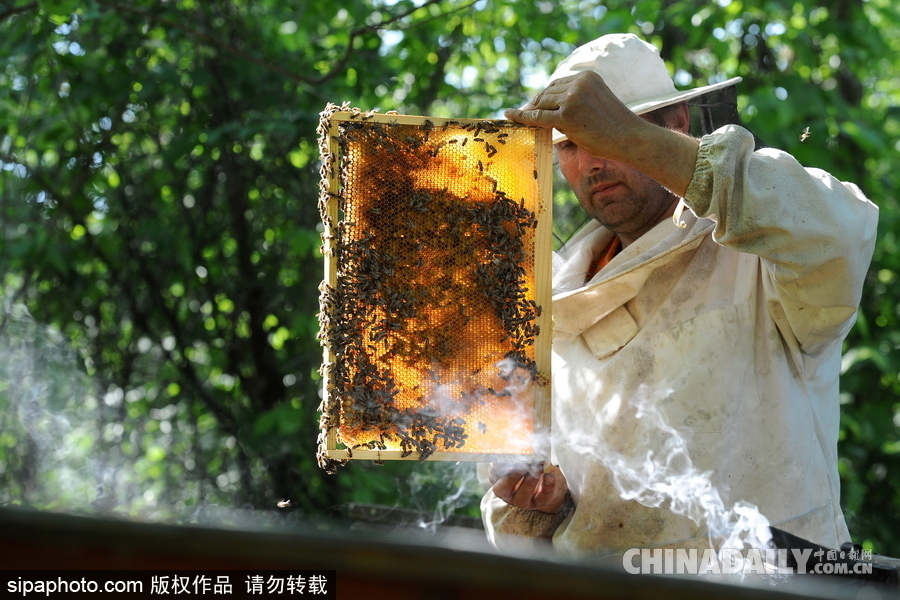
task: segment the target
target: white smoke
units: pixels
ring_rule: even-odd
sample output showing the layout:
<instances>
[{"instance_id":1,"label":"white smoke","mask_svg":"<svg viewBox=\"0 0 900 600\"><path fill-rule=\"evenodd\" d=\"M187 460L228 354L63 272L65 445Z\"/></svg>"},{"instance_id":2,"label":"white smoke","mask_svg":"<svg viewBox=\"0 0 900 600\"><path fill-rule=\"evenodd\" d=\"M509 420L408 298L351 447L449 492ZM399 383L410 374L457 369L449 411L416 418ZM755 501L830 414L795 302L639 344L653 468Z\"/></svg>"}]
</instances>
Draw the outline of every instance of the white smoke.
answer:
<instances>
[{"instance_id":1,"label":"white smoke","mask_svg":"<svg viewBox=\"0 0 900 600\"><path fill-rule=\"evenodd\" d=\"M457 516L465 516L465 510L475 508L484 491L477 474L476 462L428 461L418 465L401 484L409 489L403 494L418 513L418 518L411 524L427 533L434 534L441 527L452 523ZM523 418L531 415L527 412L532 409L523 405L525 398L529 398L532 388L532 374L513 358L505 358L492 365L503 384L490 391L506 401L515 403L516 410L511 411L510 419ZM427 397L427 405L434 415L442 417L464 417L467 421L468 426L467 432L470 438L477 435L478 427L471 413L471 406L459 401L459 390L465 386L457 381L445 381L435 384ZM441 369L435 364L431 372L440 373ZM510 440L510 444L517 443L527 443ZM528 429L523 421L521 429Z\"/></svg>"},{"instance_id":2,"label":"white smoke","mask_svg":"<svg viewBox=\"0 0 900 600\"><path fill-rule=\"evenodd\" d=\"M105 474L101 465L95 464L89 449L93 446L91 425L78 417L85 404L97 401L87 376L75 368L74 356L60 331L35 322L23 305L4 301L0 309L0 426L5 442L0 467L3 480L1 501L10 504L21 504L53 509L65 508L77 510L91 509L102 492Z\"/></svg>"},{"instance_id":3,"label":"white smoke","mask_svg":"<svg viewBox=\"0 0 900 600\"><path fill-rule=\"evenodd\" d=\"M659 407L659 400L669 394L655 394L645 386L641 386L639 393L632 398L627 408L634 412L633 429L629 438L638 441L625 453L615 448L607 441L615 437L602 430L610 422L603 417L619 412L623 408L621 399L613 400L596 421L601 430L568 435L571 449L595 457L608 469L615 487L621 497L651 508L666 508L676 514L687 517L700 527L706 527L711 547L719 549L721 559L723 550L773 549L769 522L754 505L741 501L727 507L718 489L713 485L711 472L698 469L689 455L687 437L669 424Z\"/></svg>"},{"instance_id":4,"label":"white smoke","mask_svg":"<svg viewBox=\"0 0 900 600\"><path fill-rule=\"evenodd\" d=\"M87 372L68 338L58 329L36 321L24 305L6 300L0 291L0 506L23 506L37 509L168 522L182 522L221 527L260 529L304 524L306 516L299 510L279 510L274 503L269 511L229 505L227 493L211 501L173 503L166 493L164 477L141 477L141 456L125 456L119 447L123 439L135 443L121 419L121 410L128 405L128 393L116 386L100 386ZM397 489L408 485L407 500L417 507L418 521L405 524L430 534L465 509L477 505L470 496L478 491L474 464L437 463L417 466L412 476L396 483ZM175 499L195 499L196 488L188 482L179 482L182 487L174 492ZM170 418L175 406L150 410L149 419ZM316 526L321 528L324 517L318 517ZM327 524L341 529L340 522Z\"/></svg>"},{"instance_id":5,"label":"white smoke","mask_svg":"<svg viewBox=\"0 0 900 600\"><path fill-rule=\"evenodd\" d=\"M409 483L411 496L416 503L420 505L420 517L416 525L426 531L435 532L437 528L445 524L464 507L472 504L472 498L479 495L480 487L477 481L476 471L474 463L431 462L428 469L418 469L410 476Z\"/></svg>"},{"instance_id":6,"label":"white smoke","mask_svg":"<svg viewBox=\"0 0 900 600\"><path fill-rule=\"evenodd\" d=\"M160 500L160 491L166 482L141 479L140 456L126 455L120 447L123 440L135 445L134 431L127 431L123 419L127 393L115 385L102 386L87 371L84 358L79 357L66 335L57 328L35 320L24 305L9 300L0 292L0 449L0 505L25 506L36 509L155 520L170 519L175 513L172 506Z\"/></svg>"}]
</instances>

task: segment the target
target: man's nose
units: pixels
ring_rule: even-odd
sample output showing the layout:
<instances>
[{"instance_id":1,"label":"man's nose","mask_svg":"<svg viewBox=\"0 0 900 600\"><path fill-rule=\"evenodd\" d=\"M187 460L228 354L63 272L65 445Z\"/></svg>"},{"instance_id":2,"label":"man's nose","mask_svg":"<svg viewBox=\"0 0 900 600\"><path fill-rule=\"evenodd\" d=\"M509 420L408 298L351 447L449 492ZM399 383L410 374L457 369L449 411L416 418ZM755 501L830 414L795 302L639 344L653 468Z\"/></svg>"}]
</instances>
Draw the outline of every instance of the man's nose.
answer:
<instances>
[{"instance_id":1,"label":"man's nose","mask_svg":"<svg viewBox=\"0 0 900 600\"><path fill-rule=\"evenodd\" d=\"M595 156L578 146L578 163L579 169L583 174L590 175L602 170L606 168L607 160Z\"/></svg>"}]
</instances>

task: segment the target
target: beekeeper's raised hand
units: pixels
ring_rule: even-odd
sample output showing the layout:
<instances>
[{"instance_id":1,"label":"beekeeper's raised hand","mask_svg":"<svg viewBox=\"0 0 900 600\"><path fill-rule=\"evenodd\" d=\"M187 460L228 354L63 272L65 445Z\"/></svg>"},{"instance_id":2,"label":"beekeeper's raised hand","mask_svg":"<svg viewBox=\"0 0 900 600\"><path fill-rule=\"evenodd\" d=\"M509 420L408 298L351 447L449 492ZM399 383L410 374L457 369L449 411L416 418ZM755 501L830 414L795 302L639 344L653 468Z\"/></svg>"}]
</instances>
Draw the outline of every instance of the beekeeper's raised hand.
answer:
<instances>
[{"instance_id":1,"label":"beekeeper's raised hand","mask_svg":"<svg viewBox=\"0 0 900 600\"><path fill-rule=\"evenodd\" d=\"M592 71L584 71L555 80L529 102L518 109L506 109L505 114L508 119L525 124L556 129L568 138L568 142L596 157L620 162L638 169L680 196L684 194L693 176L700 141L682 133L689 127L689 112L686 105L674 114L673 122L661 127L634 113L615 96L599 74Z\"/></svg>"}]
</instances>

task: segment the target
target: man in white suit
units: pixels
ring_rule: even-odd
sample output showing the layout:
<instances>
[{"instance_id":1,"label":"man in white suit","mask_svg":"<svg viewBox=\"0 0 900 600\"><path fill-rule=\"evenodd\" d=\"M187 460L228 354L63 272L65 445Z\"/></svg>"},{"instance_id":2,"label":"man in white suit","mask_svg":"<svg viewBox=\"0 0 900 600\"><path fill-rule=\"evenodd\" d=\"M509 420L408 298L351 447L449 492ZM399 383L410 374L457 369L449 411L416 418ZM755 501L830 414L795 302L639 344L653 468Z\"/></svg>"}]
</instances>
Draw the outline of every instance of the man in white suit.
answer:
<instances>
[{"instance_id":1,"label":"man in white suit","mask_svg":"<svg viewBox=\"0 0 900 600\"><path fill-rule=\"evenodd\" d=\"M612 465L645 462L646 477L657 477L663 468L704 473L727 511L737 503L754 504L773 526L834 549L850 539L840 506L836 448L839 423L838 380L842 342L854 321L874 244L878 212L854 184L842 183L821 170L804 168L786 153L770 149L755 151L752 133L732 124L700 139L689 136L690 115L685 100L737 82L738 78L688 91L677 91L656 48L631 35L607 35L579 48L559 65L547 88L521 109L507 111L508 119L553 129L559 166L591 220L554 259L552 395L553 403L552 465L537 473L521 466L492 465L491 487L481 503L489 538L500 547L548 539L563 555L613 554L637 547L709 547L710 524L672 497L649 500L623 489L623 477ZM653 432L647 428L648 411L660 418L665 428ZM673 433L686 441L673 450Z\"/></svg>"}]
</instances>

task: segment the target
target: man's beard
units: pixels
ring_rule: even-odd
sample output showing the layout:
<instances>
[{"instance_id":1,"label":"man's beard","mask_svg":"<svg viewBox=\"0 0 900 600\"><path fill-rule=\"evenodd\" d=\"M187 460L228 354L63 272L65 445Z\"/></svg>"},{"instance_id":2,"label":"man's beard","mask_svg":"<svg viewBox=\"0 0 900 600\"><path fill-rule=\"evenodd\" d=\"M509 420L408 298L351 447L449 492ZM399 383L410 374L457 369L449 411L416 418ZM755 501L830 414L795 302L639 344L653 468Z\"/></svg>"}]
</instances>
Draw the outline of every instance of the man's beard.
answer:
<instances>
[{"instance_id":1,"label":"man's beard","mask_svg":"<svg viewBox=\"0 0 900 600\"><path fill-rule=\"evenodd\" d=\"M595 201L594 198L595 189L599 186L604 186L610 184L617 184L627 185L624 181L615 174L608 171L603 171L590 176L585 179L578 196L581 203L590 217L596 220L606 227L614 227L619 224L617 221L610 221L611 216L608 212L608 207L613 204L602 199ZM626 191L630 194L633 192L630 189Z\"/></svg>"},{"instance_id":2,"label":"man's beard","mask_svg":"<svg viewBox=\"0 0 900 600\"><path fill-rule=\"evenodd\" d=\"M580 193L576 193L582 206L590 217L606 227L618 233L632 233L638 230L649 229L648 223L655 225L670 205L678 199L677 195L658 183L648 178L645 184L634 187L632 180L621 178L617 173L606 170L585 178ZM616 197L594 199L594 190L607 184L619 184L626 189L614 191ZM647 210L658 211L658 214L641 215Z\"/></svg>"}]
</instances>

